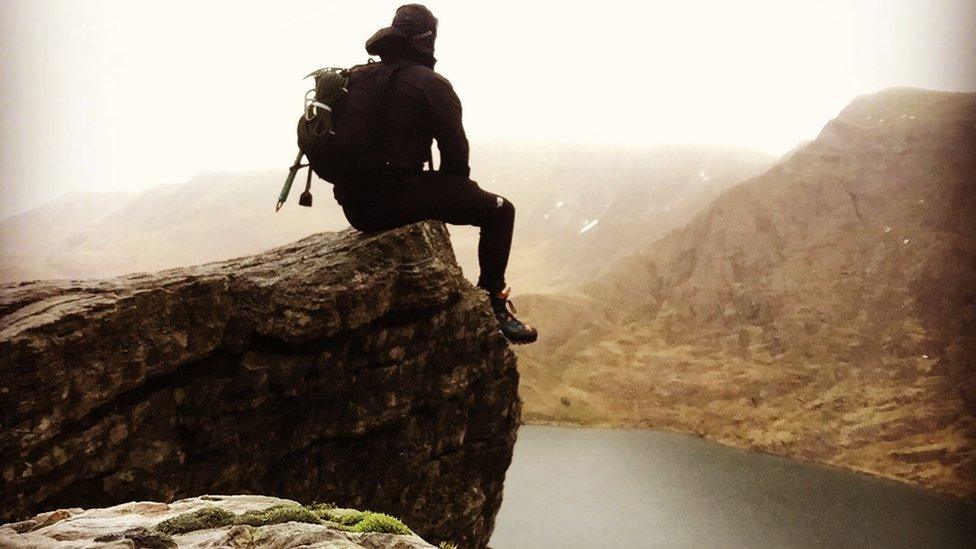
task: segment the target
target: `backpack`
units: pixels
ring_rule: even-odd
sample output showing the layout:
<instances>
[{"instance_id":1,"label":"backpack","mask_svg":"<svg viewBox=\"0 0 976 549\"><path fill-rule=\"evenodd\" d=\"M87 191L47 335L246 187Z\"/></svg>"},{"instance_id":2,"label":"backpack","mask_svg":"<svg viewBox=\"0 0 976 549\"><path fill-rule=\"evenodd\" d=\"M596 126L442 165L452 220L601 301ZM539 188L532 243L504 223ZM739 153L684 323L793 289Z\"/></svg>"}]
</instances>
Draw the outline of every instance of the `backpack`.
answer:
<instances>
[{"instance_id":1,"label":"backpack","mask_svg":"<svg viewBox=\"0 0 976 549\"><path fill-rule=\"evenodd\" d=\"M347 179L367 178L381 175L386 167L382 155L381 133L378 128L381 102L387 86L396 72L405 65L388 65L371 61L348 69L330 68L321 69L308 74L315 78L315 87L306 93L305 111L298 121L297 130L299 153L290 169L276 209L280 208L286 199L296 173L301 167L309 167L305 191L299 201L300 205L311 206L311 172L330 182ZM309 164L300 164L303 155L307 158Z\"/></svg>"}]
</instances>

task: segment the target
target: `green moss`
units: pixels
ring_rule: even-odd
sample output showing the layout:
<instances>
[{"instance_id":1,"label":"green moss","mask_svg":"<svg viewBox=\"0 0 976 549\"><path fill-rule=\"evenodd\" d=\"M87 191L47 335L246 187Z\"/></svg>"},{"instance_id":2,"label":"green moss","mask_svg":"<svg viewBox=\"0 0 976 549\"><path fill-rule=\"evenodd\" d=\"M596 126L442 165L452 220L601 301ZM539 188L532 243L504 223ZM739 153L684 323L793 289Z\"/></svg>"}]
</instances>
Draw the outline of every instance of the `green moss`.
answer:
<instances>
[{"instance_id":1,"label":"green moss","mask_svg":"<svg viewBox=\"0 0 976 549\"><path fill-rule=\"evenodd\" d=\"M458 549L458 547L455 543L448 541L443 541L438 544L438 548L441 549Z\"/></svg>"},{"instance_id":2,"label":"green moss","mask_svg":"<svg viewBox=\"0 0 976 549\"><path fill-rule=\"evenodd\" d=\"M308 507L296 504L284 504L272 506L258 511L250 511L237 515L218 507L210 506L191 512L182 514L157 524L154 531L169 535L177 535L197 530L233 525L243 525L254 527L291 522L318 524L326 524L335 529L363 533L413 534L411 530L398 519L387 514L335 508L333 504L314 504ZM452 549L449 544L445 549Z\"/></svg>"},{"instance_id":3,"label":"green moss","mask_svg":"<svg viewBox=\"0 0 976 549\"><path fill-rule=\"evenodd\" d=\"M324 521L327 521L331 523L335 523L334 516L336 513L334 504L328 503L315 503L305 507L317 516Z\"/></svg>"},{"instance_id":4,"label":"green moss","mask_svg":"<svg viewBox=\"0 0 976 549\"><path fill-rule=\"evenodd\" d=\"M196 511L185 513L161 522L155 526L155 530L166 534L175 535L197 530L220 527L231 524L236 516L232 512L213 506L207 506Z\"/></svg>"},{"instance_id":5,"label":"green moss","mask_svg":"<svg viewBox=\"0 0 976 549\"><path fill-rule=\"evenodd\" d=\"M317 513L332 510L336 507L334 503L326 503L316 502L306 507L311 511Z\"/></svg>"},{"instance_id":6,"label":"green moss","mask_svg":"<svg viewBox=\"0 0 976 549\"><path fill-rule=\"evenodd\" d=\"M234 523L258 527L259 526L289 522L295 522L317 524L321 524L322 520L319 515L308 508L297 504L286 504L273 506L259 511L249 511L238 516L234 519Z\"/></svg>"},{"instance_id":7,"label":"green moss","mask_svg":"<svg viewBox=\"0 0 976 549\"><path fill-rule=\"evenodd\" d=\"M328 509L320 512L319 516L325 520L345 526L352 526L358 523L363 517L364 513L359 511L351 510Z\"/></svg>"},{"instance_id":8,"label":"green moss","mask_svg":"<svg viewBox=\"0 0 976 549\"><path fill-rule=\"evenodd\" d=\"M93 539L99 543L105 543L123 540L131 540L136 547L148 549L169 549L177 547L177 544L169 534L164 533L142 527L135 527L122 532L117 532L101 535Z\"/></svg>"},{"instance_id":9,"label":"green moss","mask_svg":"<svg viewBox=\"0 0 976 549\"><path fill-rule=\"evenodd\" d=\"M229 546L238 547L248 547L252 545L262 537L260 529L247 525L238 525L239 527L231 528L228 532L227 537L224 538L224 542Z\"/></svg>"},{"instance_id":10,"label":"green moss","mask_svg":"<svg viewBox=\"0 0 976 549\"><path fill-rule=\"evenodd\" d=\"M130 531L125 534L125 538L134 542L135 547L143 549L169 549L178 547L178 545L169 534L150 530L143 528L139 528L138 531Z\"/></svg>"},{"instance_id":11,"label":"green moss","mask_svg":"<svg viewBox=\"0 0 976 549\"><path fill-rule=\"evenodd\" d=\"M356 524L352 526L352 531L357 532L371 532L409 535L413 532L407 527L397 518L381 513L367 512L362 513L361 519Z\"/></svg>"},{"instance_id":12,"label":"green moss","mask_svg":"<svg viewBox=\"0 0 976 549\"><path fill-rule=\"evenodd\" d=\"M353 510L329 508L317 508L316 514L324 520L335 524L337 529L348 531L364 533L369 532L400 534L412 534L411 530L396 518L386 514L367 511L363 512Z\"/></svg>"}]
</instances>

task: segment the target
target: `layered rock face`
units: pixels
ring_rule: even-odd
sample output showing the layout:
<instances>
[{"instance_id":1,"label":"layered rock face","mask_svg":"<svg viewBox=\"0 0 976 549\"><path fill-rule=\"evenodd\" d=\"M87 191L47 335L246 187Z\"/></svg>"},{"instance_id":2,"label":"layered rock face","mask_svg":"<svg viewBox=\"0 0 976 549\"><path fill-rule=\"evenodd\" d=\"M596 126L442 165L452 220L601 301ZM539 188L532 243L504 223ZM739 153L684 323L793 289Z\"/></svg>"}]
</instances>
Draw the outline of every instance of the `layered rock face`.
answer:
<instances>
[{"instance_id":1,"label":"layered rock face","mask_svg":"<svg viewBox=\"0 0 976 549\"><path fill-rule=\"evenodd\" d=\"M811 142L762 175L729 189L693 222L615 266L581 296L519 301L527 317L584 319L547 326L538 345L519 351L527 419L664 428L698 434L727 444L860 470L959 495L976 495L976 154L976 94L893 89L856 99Z\"/></svg>"},{"instance_id":2,"label":"layered rock face","mask_svg":"<svg viewBox=\"0 0 976 549\"><path fill-rule=\"evenodd\" d=\"M515 359L493 321L484 296L461 277L443 225L422 223L368 237L351 231L318 235L259 255L202 266L88 282L38 282L0 287L0 461L3 465L0 504L5 519L13 520L56 507L94 507L141 499L166 500L205 493L259 493L386 512L401 518L426 539L474 547L486 544L501 500L503 477L510 462L520 414Z\"/></svg>"}]
</instances>

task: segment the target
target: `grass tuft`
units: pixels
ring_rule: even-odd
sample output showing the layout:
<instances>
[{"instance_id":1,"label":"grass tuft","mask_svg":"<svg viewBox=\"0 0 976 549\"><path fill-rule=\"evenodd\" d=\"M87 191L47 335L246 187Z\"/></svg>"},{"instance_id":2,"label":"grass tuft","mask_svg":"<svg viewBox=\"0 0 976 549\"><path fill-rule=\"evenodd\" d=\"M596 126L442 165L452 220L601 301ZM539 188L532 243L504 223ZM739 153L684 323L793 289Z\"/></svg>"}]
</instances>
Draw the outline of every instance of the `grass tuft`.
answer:
<instances>
[{"instance_id":1,"label":"grass tuft","mask_svg":"<svg viewBox=\"0 0 976 549\"><path fill-rule=\"evenodd\" d=\"M352 531L366 533L383 533L409 535L414 533L398 519L387 514L371 512L368 511L363 513L361 519L354 525L352 525Z\"/></svg>"}]
</instances>

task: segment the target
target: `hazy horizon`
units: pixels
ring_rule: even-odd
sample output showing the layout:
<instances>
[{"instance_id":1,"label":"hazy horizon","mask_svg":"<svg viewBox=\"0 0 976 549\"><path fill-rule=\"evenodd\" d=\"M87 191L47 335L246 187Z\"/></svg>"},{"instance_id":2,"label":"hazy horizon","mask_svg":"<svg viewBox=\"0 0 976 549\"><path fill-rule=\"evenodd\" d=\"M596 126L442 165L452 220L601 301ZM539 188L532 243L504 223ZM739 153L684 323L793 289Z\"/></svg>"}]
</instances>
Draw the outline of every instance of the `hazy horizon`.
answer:
<instances>
[{"instance_id":1,"label":"hazy horizon","mask_svg":"<svg viewBox=\"0 0 976 549\"><path fill-rule=\"evenodd\" d=\"M730 146L780 154L811 137L855 96L899 85L962 92L976 89L976 58L970 38L976 30L976 4L960 1L922 2L845 2L645 3L607 2L585 11L565 4L497 2L490 9L465 2L425 2L440 20L436 69L452 81L464 104L466 128L472 143L500 142L555 143L639 147L672 144ZM294 158L294 125L307 84L300 79L309 71L323 65L347 66L366 60L363 42L377 29L388 24L399 2L297 2L284 8L223 2L126 3L10 0L0 5L0 129L3 137L1 218L34 207L72 190L141 190L157 184L181 182L204 170L237 172L284 167Z\"/></svg>"}]
</instances>

